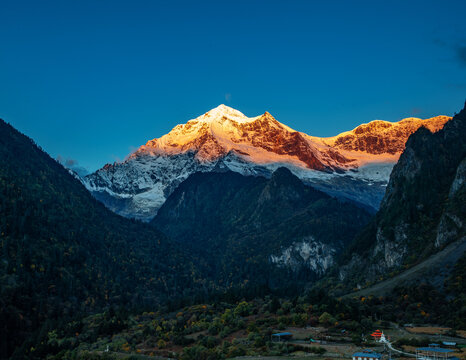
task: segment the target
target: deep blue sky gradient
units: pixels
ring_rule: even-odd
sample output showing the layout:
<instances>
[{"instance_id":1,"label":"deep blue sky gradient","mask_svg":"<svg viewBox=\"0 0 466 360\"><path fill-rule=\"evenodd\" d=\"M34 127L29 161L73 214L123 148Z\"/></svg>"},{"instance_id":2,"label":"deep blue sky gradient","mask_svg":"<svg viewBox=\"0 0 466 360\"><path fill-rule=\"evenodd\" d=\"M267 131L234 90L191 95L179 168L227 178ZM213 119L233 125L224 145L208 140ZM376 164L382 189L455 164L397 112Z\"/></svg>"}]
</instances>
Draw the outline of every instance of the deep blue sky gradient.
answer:
<instances>
[{"instance_id":1,"label":"deep blue sky gradient","mask_svg":"<svg viewBox=\"0 0 466 360\"><path fill-rule=\"evenodd\" d=\"M395 121L408 116L429 117L441 114L450 115L461 108L466 97L466 1L252 1L40 1L2 0L0 6L0 116L31 137L53 156L75 159L90 170L123 158L131 151L148 140L165 134L174 126L197 116L222 103L234 107L249 116L259 115L267 110L280 121L298 130L317 136L331 136L374 119Z\"/></svg>"}]
</instances>

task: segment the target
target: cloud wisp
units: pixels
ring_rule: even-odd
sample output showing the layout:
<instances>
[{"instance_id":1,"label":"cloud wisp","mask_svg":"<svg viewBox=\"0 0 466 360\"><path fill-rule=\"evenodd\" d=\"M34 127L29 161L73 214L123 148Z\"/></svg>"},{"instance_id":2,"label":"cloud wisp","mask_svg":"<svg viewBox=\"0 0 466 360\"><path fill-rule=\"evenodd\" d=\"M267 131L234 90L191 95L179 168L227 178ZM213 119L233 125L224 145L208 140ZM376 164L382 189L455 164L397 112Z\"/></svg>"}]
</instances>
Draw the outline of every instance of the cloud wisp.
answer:
<instances>
[{"instance_id":1,"label":"cloud wisp","mask_svg":"<svg viewBox=\"0 0 466 360\"><path fill-rule=\"evenodd\" d=\"M63 156L59 155L56 158L57 161L65 167L73 171L79 175L80 177L84 177L90 173L85 167L79 165L78 161L74 159L70 158L64 158Z\"/></svg>"}]
</instances>

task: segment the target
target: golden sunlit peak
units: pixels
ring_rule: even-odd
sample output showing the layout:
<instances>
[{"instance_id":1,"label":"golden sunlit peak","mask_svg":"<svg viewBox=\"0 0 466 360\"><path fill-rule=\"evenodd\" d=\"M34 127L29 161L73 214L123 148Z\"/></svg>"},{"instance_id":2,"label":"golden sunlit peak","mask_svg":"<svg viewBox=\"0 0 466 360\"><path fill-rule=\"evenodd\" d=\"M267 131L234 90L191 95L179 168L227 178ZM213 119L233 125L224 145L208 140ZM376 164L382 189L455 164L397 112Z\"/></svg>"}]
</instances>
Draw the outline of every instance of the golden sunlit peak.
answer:
<instances>
[{"instance_id":1,"label":"golden sunlit peak","mask_svg":"<svg viewBox=\"0 0 466 360\"><path fill-rule=\"evenodd\" d=\"M230 107L225 105L226 104L221 104L211 110L212 111L216 110L223 111L236 111L236 110Z\"/></svg>"},{"instance_id":2,"label":"golden sunlit peak","mask_svg":"<svg viewBox=\"0 0 466 360\"><path fill-rule=\"evenodd\" d=\"M240 116L245 117L245 115L239 111L235 109L230 107L223 104L221 104L207 112L206 115L226 114L233 114L237 116Z\"/></svg>"},{"instance_id":3,"label":"golden sunlit peak","mask_svg":"<svg viewBox=\"0 0 466 360\"><path fill-rule=\"evenodd\" d=\"M239 111L223 104L220 105L212 109L199 118L194 120L199 120L207 122L214 122L224 120L224 118L240 123L249 122L253 121L258 117L249 118Z\"/></svg>"}]
</instances>

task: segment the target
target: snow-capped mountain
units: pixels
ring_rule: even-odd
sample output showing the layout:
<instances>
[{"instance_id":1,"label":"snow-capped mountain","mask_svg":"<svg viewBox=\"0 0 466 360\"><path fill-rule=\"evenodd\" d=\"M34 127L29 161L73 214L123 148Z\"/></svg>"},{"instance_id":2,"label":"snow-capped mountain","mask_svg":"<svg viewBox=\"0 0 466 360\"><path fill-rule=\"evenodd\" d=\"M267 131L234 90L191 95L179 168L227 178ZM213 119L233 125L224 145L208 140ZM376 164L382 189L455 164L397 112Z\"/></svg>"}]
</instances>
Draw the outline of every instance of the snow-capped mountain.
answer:
<instances>
[{"instance_id":1,"label":"snow-capped mountain","mask_svg":"<svg viewBox=\"0 0 466 360\"><path fill-rule=\"evenodd\" d=\"M313 137L293 129L279 122L268 112L256 117L248 118L240 112L225 105L220 105L197 118L176 126L167 134L157 139L150 140L121 163L107 164L101 169L85 177L84 182L87 188L110 209L124 216L150 220L174 189L191 174L199 172L230 170L246 175L268 176L280 166L285 166L306 183L332 195L347 198L377 209L382 198L392 168L403 150L407 138L422 125L434 132L442 128L451 117L440 116L425 120L414 118L408 118L396 123L377 120L330 138Z\"/></svg>"}]
</instances>

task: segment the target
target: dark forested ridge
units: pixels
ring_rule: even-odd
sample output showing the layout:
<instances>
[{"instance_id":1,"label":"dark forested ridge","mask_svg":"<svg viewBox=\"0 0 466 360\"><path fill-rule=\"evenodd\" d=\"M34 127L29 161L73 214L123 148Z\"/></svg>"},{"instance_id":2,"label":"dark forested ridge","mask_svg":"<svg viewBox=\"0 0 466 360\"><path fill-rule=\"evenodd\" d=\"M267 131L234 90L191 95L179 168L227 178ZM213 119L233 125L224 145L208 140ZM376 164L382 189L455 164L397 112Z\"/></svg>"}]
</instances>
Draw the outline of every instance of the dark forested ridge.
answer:
<instances>
[{"instance_id":1,"label":"dark forested ridge","mask_svg":"<svg viewBox=\"0 0 466 360\"><path fill-rule=\"evenodd\" d=\"M128 307L154 304L169 296L186 294L195 287L198 275L192 262L161 233L145 224L128 220L114 214L93 198L80 182L59 164L34 144L31 140L0 119L0 359L16 352L19 359L31 352L32 337L41 337L50 326L60 319L114 304ZM35 357L41 357L40 350L36 349Z\"/></svg>"},{"instance_id":2,"label":"dark forested ridge","mask_svg":"<svg viewBox=\"0 0 466 360\"><path fill-rule=\"evenodd\" d=\"M177 188L160 209L152 224L166 234L172 239L203 251L217 269L214 275L230 284L245 283L262 283L272 288L291 285L301 287L308 281L314 279L325 271L328 264L353 238L356 233L368 222L371 216L368 212L350 203L342 202L320 191L305 185L286 168L278 168L269 180L262 177L244 176L230 171L193 174ZM288 248L293 258L288 262L286 254L282 263L271 263L271 256L280 257ZM306 260L306 250L310 255ZM304 252L298 253L302 247Z\"/></svg>"},{"instance_id":3,"label":"dark forested ridge","mask_svg":"<svg viewBox=\"0 0 466 360\"><path fill-rule=\"evenodd\" d=\"M408 139L406 148L392 172L385 196L380 209L371 223L360 233L346 250L341 262L342 267L337 269L339 281L344 277L346 286L364 285L393 275L420 262L454 242L461 243L466 241L466 125L466 109L463 109L438 132L432 134L427 128L421 128Z\"/></svg>"}]
</instances>

